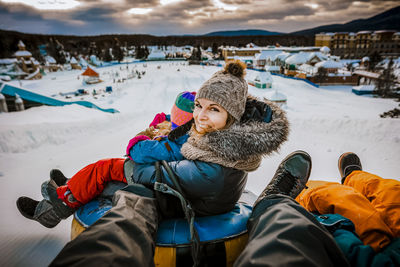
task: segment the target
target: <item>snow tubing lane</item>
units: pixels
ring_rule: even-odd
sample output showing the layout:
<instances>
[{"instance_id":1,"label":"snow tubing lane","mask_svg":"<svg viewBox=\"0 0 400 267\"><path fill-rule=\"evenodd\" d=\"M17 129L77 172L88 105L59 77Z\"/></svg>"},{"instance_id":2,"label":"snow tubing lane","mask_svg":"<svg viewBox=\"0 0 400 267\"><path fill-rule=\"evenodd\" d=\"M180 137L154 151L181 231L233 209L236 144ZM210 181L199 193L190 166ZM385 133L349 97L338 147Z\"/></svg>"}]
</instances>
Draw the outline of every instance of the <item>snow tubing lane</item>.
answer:
<instances>
[{"instance_id":1,"label":"snow tubing lane","mask_svg":"<svg viewBox=\"0 0 400 267\"><path fill-rule=\"evenodd\" d=\"M247 243L248 237L246 225L248 219L251 213L251 206L243 203L237 203L234 209L227 213L213 216L199 217L195 217L195 225L198 232L202 246L202 252L209 266L231 266L242 251ZM186 220L181 218L164 220L160 223L157 234L155 253L154 258L155 266L192 266L190 235L189 226ZM83 231L103 216L112 207L111 200L103 198L97 198L77 210L74 214L71 231L71 239L76 238Z\"/></svg>"}]
</instances>

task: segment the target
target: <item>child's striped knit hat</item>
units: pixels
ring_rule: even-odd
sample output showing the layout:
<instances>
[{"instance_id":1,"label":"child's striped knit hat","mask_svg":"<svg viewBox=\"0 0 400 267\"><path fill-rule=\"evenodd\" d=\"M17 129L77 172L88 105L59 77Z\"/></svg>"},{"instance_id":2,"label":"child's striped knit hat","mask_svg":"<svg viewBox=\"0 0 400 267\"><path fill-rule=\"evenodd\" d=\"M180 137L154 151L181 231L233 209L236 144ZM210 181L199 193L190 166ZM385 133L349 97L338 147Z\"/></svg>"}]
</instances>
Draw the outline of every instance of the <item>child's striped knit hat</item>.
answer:
<instances>
[{"instance_id":1,"label":"child's striped knit hat","mask_svg":"<svg viewBox=\"0 0 400 267\"><path fill-rule=\"evenodd\" d=\"M172 108L171 113L171 117L172 129L174 129L184 124L192 119L193 115L194 105L194 101L196 93L197 92L190 92L186 91L181 93L177 96L175 103Z\"/></svg>"}]
</instances>

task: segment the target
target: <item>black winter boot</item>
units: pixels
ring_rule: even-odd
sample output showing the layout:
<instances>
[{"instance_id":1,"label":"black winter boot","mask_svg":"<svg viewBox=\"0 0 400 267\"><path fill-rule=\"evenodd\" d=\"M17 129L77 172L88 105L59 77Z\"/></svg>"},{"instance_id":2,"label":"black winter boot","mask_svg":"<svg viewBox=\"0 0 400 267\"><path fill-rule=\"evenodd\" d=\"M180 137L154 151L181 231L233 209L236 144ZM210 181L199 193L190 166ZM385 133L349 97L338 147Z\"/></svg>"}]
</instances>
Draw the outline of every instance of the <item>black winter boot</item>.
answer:
<instances>
[{"instance_id":1,"label":"black winter boot","mask_svg":"<svg viewBox=\"0 0 400 267\"><path fill-rule=\"evenodd\" d=\"M43 197L51 203L53 207L56 214L62 219L68 218L68 217L74 213L74 209L72 208L71 208L58 197L57 191L56 191L58 187L54 180L50 179L50 180L43 183L41 188Z\"/></svg>"},{"instance_id":2,"label":"black winter boot","mask_svg":"<svg viewBox=\"0 0 400 267\"><path fill-rule=\"evenodd\" d=\"M52 228L56 226L61 220L59 216L55 212L53 207L51 203L45 199L39 202L28 197L20 197L17 201L17 207L21 214L25 217L29 219L34 220L38 222L44 226L48 228Z\"/></svg>"},{"instance_id":3,"label":"black winter boot","mask_svg":"<svg viewBox=\"0 0 400 267\"><path fill-rule=\"evenodd\" d=\"M50 172L50 179L54 180L55 184L56 182L57 186L60 186L65 185L68 180L68 178L64 176L64 174L58 169L52 169Z\"/></svg>"},{"instance_id":4,"label":"black winter boot","mask_svg":"<svg viewBox=\"0 0 400 267\"><path fill-rule=\"evenodd\" d=\"M362 170L362 167L361 162L359 158L355 153L351 152L347 152L342 154L339 158L338 163L338 167L342 180L341 178L341 183L343 184L347 176L352 172L356 170Z\"/></svg>"},{"instance_id":5,"label":"black winter boot","mask_svg":"<svg viewBox=\"0 0 400 267\"><path fill-rule=\"evenodd\" d=\"M294 152L290 154L282 161L277 170L274 176L270 182L255 202L254 207L264 198L269 195L276 194L281 194L296 198L305 187L309 177L311 170L312 164L310 155L304 151L299 151Z\"/></svg>"}]
</instances>

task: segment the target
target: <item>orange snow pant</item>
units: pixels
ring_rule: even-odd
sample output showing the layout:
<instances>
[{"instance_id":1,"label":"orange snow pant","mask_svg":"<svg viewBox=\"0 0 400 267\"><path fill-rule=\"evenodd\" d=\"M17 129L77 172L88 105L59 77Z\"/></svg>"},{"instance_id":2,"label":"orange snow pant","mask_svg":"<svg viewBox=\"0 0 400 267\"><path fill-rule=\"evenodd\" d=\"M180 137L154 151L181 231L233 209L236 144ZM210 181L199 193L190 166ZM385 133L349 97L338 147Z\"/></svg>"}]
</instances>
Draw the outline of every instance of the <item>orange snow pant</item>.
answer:
<instances>
[{"instance_id":1,"label":"orange snow pant","mask_svg":"<svg viewBox=\"0 0 400 267\"><path fill-rule=\"evenodd\" d=\"M113 158L107 159L100 160L95 163L89 165L85 167L79 171L69 180L67 184L72 194L80 203L85 204L92 200L101 193L104 189L108 182L113 181L117 181L127 183L127 181L124 175L124 163L125 159L121 158Z\"/></svg>"},{"instance_id":2,"label":"orange snow pant","mask_svg":"<svg viewBox=\"0 0 400 267\"><path fill-rule=\"evenodd\" d=\"M398 237L399 229L400 209L400 182L395 180L384 179L366 172L360 171L354 171L347 177L344 185L337 183L321 181L310 181L307 183L308 189L303 190L296 200L305 208L311 212L316 212L320 214L337 213L349 219L354 223L356 232L364 243L371 246L376 252L388 245L393 237Z\"/></svg>"}]
</instances>

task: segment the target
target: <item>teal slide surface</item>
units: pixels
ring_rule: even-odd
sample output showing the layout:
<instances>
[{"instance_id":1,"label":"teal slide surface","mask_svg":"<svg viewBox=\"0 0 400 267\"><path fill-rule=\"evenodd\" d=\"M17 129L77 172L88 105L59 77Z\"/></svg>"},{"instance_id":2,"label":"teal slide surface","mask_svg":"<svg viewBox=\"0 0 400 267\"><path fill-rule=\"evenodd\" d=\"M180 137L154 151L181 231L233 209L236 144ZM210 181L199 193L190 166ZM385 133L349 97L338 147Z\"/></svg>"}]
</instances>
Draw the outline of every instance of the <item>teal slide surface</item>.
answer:
<instances>
[{"instance_id":1,"label":"teal slide surface","mask_svg":"<svg viewBox=\"0 0 400 267\"><path fill-rule=\"evenodd\" d=\"M75 104L81 105L90 108L94 108L100 110L104 112L115 113L119 113L119 111L115 109L103 109L92 103L87 101L74 101L68 102L59 100L29 91L21 88L16 87L6 83L4 85L0 82L1 93L6 95L13 96L17 94L23 99L26 100L52 106L62 106L66 105Z\"/></svg>"}]
</instances>

